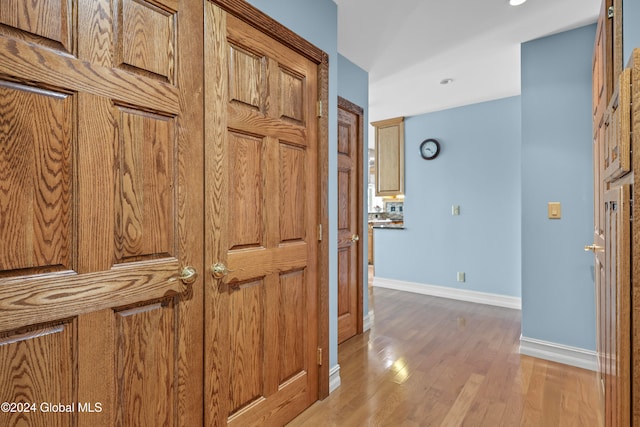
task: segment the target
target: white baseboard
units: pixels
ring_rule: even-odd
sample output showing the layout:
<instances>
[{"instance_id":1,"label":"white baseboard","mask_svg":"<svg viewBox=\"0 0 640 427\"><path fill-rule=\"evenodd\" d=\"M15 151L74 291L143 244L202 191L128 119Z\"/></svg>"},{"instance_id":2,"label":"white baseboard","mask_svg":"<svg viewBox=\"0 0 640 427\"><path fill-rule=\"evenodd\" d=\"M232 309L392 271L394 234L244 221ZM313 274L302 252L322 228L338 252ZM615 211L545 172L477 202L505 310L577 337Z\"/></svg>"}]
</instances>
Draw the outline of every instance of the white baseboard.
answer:
<instances>
[{"instance_id":1,"label":"white baseboard","mask_svg":"<svg viewBox=\"0 0 640 427\"><path fill-rule=\"evenodd\" d=\"M373 280L373 286L386 288L410 292L439 297L490 305L521 310L521 298L489 293L454 288L403 281L374 277Z\"/></svg>"},{"instance_id":2,"label":"white baseboard","mask_svg":"<svg viewBox=\"0 0 640 427\"><path fill-rule=\"evenodd\" d=\"M520 353L526 355L577 367L594 371L598 371L597 352L584 349L521 336L520 341Z\"/></svg>"},{"instance_id":3,"label":"white baseboard","mask_svg":"<svg viewBox=\"0 0 640 427\"><path fill-rule=\"evenodd\" d=\"M329 393L331 393L337 389L341 384L340 371L340 366L341 365L337 364L331 368L329 372Z\"/></svg>"},{"instance_id":4,"label":"white baseboard","mask_svg":"<svg viewBox=\"0 0 640 427\"><path fill-rule=\"evenodd\" d=\"M374 311L370 310L367 315L364 316L363 321L363 332L365 332L370 329L373 323L374 315Z\"/></svg>"}]
</instances>

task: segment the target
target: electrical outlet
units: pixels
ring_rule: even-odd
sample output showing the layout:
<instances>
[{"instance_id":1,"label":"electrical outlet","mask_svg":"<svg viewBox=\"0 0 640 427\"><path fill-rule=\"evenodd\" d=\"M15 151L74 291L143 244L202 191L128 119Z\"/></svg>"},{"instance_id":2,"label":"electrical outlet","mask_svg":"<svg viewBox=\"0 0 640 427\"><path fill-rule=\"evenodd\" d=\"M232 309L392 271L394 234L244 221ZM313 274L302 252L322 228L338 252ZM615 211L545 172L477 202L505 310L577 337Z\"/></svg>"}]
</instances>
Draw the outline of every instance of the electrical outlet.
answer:
<instances>
[{"instance_id":1,"label":"electrical outlet","mask_svg":"<svg viewBox=\"0 0 640 427\"><path fill-rule=\"evenodd\" d=\"M465 282L465 273L463 272L457 272L457 281L460 282Z\"/></svg>"},{"instance_id":2,"label":"electrical outlet","mask_svg":"<svg viewBox=\"0 0 640 427\"><path fill-rule=\"evenodd\" d=\"M452 216L456 216L460 215L460 206L458 205L452 205Z\"/></svg>"}]
</instances>

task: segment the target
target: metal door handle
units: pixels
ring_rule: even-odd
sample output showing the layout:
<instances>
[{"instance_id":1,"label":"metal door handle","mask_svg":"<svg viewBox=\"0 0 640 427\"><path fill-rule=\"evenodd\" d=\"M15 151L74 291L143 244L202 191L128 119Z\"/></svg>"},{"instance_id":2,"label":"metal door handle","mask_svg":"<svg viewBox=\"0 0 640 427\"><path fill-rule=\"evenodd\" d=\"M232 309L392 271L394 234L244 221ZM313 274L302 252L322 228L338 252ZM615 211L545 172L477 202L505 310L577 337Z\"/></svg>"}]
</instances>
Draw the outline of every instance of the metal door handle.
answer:
<instances>
[{"instance_id":1,"label":"metal door handle","mask_svg":"<svg viewBox=\"0 0 640 427\"><path fill-rule=\"evenodd\" d=\"M595 244L591 244L593 245L585 245L584 248L585 251L590 251L595 252L604 250L604 248Z\"/></svg>"},{"instance_id":2,"label":"metal door handle","mask_svg":"<svg viewBox=\"0 0 640 427\"><path fill-rule=\"evenodd\" d=\"M351 238L352 243L353 242L355 242L359 241L360 238L359 237L357 234L353 234Z\"/></svg>"},{"instance_id":3,"label":"metal door handle","mask_svg":"<svg viewBox=\"0 0 640 427\"><path fill-rule=\"evenodd\" d=\"M198 274L196 269L191 266L187 266L182 269L180 276L180 280L184 283L186 284L190 284L194 283L197 278Z\"/></svg>"},{"instance_id":4,"label":"metal door handle","mask_svg":"<svg viewBox=\"0 0 640 427\"><path fill-rule=\"evenodd\" d=\"M217 263L213 264L210 269L211 272L214 277L214 278L219 279L223 278L228 275L229 272L233 272L230 270L222 263Z\"/></svg>"}]
</instances>

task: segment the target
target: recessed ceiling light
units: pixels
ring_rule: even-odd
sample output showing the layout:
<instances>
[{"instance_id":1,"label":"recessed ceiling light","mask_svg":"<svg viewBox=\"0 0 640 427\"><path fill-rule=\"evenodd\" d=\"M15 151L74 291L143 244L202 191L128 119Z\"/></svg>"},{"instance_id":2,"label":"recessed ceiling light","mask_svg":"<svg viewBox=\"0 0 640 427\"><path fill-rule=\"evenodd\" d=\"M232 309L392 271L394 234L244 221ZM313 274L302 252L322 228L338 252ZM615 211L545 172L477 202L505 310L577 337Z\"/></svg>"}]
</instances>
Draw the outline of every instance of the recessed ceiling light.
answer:
<instances>
[{"instance_id":1,"label":"recessed ceiling light","mask_svg":"<svg viewBox=\"0 0 640 427\"><path fill-rule=\"evenodd\" d=\"M445 85L449 84L453 82L453 79L451 78L444 78L446 79L442 79L440 82L441 85Z\"/></svg>"},{"instance_id":2,"label":"recessed ceiling light","mask_svg":"<svg viewBox=\"0 0 640 427\"><path fill-rule=\"evenodd\" d=\"M509 0L509 4L512 6L518 6L526 2L526 0Z\"/></svg>"}]
</instances>

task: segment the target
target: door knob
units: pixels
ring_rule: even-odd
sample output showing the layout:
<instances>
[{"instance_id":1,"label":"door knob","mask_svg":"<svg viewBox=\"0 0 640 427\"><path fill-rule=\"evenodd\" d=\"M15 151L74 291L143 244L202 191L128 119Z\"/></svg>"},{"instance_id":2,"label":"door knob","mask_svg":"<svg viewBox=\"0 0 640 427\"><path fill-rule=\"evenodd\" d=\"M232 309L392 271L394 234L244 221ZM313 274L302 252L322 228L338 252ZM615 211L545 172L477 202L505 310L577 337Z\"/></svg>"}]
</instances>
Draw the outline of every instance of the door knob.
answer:
<instances>
[{"instance_id":1,"label":"door knob","mask_svg":"<svg viewBox=\"0 0 640 427\"><path fill-rule=\"evenodd\" d=\"M355 234L353 234L351 238L352 243L353 242L355 242L359 241L359 235Z\"/></svg>"},{"instance_id":2,"label":"door knob","mask_svg":"<svg viewBox=\"0 0 640 427\"><path fill-rule=\"evenodd\" d=\"M584 248L585 251L590 251L594 252L598 251L602 251L604 248L595 244L591 244L593 245L585 245Z\"/></svg>"},{"instance_id":3,"label":"door knob","mask_svg":"<svg viewBox=\"0 0 640 427\"><path fill-rule=\"evenodd\" d=\"M226 266L222 263L217 263L213 264L210 269L212 274L216 279L220 279L226 276L231 270L228 270Z\"/></svg>"},{"instance_id":4,"label":"door knob","mask_svg":"<svg viewBox=\"0 0 640 427\"><path fill-rule=\"evenodd\" d=\"M184 283L186 284L190 284L194 283L198 276L197 272L195 268L190 266L187 266L182 269L180 276L180 280Z\"/></svg>"}]
</instances>

